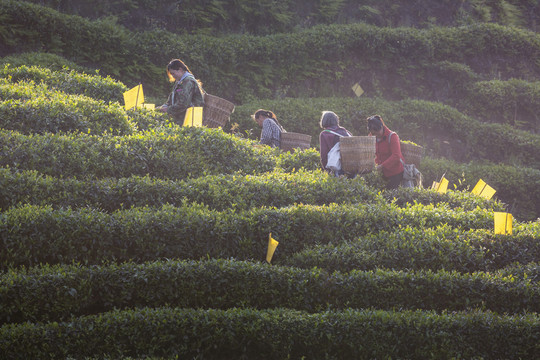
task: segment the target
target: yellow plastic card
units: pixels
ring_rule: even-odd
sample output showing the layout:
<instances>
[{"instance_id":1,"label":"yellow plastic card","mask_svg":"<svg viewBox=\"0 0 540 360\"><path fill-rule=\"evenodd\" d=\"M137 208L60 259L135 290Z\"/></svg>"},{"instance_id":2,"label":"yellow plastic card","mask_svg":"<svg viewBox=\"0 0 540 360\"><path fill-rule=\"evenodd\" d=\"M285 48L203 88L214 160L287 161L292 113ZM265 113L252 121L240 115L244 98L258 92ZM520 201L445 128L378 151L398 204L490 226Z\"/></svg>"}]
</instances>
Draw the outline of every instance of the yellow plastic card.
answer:
<instances>
[{"instance_id":1,"label":"yellow plastic card","mask_svg":"<svg viewBox=\"0 0 540 360\"><path fill-rule=\"evenodd\" d=\"M279 242L272 238L271 233L269 233L268 248L267 252L266 261L270 264L274 253L279 243Z\"/></svg>"},{"instance_id":2,"label":"yellow plastic card","mask_svg":"<svg viewBox=\"0 0 540 360\"><path fill-rule=\"evenodd\" d=\"M359 84L360 83L357 83L353 85L352 89L356 96L359 97L364 93L364 91Z\"/></svg>"},{"instance_id":3,"label":"yellow plastic card","mask_svg":"<svg viewBox=\"0 0 540 360\"><path fill-rule=\"evenodd\" d=\"M155 110L155 104L143 104L143 108L150 110Z\"/></svg>"},{"instance_id":4,"label":"yellow plastic card","mask_svg":"<svg viewBox=\"0 0 540 360\"><path fill-rule=\"evenodd\" d=\"M124 100L125 102L125 109L128 110L134 107L141 107L144 102L144 95L143 91L142 84L139 85L123 93Z\"/></svg>"},{"instance_id":5,"label":"yellow plastic card","mask_svg":"<svg viewBox=\"0 0 540 360\"><path fill-rule=\"evenodd\" d=\"M433 181L431 189L436 190L437 190L440 184L439 182Z\"/></svg>"},{"instance_id":6,"label":"yellow plastic card","mask_svg":"<svg viewBox=\"0 0 540 360\"><path fill-rule=\"evenodd\" d=\"M444 178L444 175L443 178L441 180L437 189L437 193L438 192L443 194L446 193L448 186L449 183L447 179Z\"/></svg>"},{"instance_id":7,"label":"yellow plastic card","mask_svg":"<svg viewBox=\"0 0 540 360\"><path fill-rule=\"evenodd\" d=\"M485 183L481 178L470 193L475 194L485 198L488 200L491 199L496 192L496 190L494 189L486 183Z\"/></svg>"},{"instance_id":8,"label":"yellow plastic card","mask_svg":"<svg viewBox=\"0 0 540 360\"><path fill-rule=\"evenodd\" d=\"M512 234L512 224L513 218L512 214L501 212L494 212L494 230L495 234Z\"/></svg>"},{"instance_id":9,"label":"yellow plastic card","mask_svg":"<svg viewBox=\"0 0 540 360\"><path fill-rule=\"evenodd\" d=\"M186 110L186 114L184 120L183 126L191 126L200 127L202 126L203 112L203 107L191 107Z\"/></svg>"},{"instance_id":10,"label":"yellow plastic card","mask_svg":"<svg viewBox=\"0 0 540 360\"><path fill-rule=\"evenodd\" d=\"M488 185L486 185L486 187L482 192L480 195L481 196L488 200L491 199L496 192L497 191Z\"/></svg>"}]
</instances>

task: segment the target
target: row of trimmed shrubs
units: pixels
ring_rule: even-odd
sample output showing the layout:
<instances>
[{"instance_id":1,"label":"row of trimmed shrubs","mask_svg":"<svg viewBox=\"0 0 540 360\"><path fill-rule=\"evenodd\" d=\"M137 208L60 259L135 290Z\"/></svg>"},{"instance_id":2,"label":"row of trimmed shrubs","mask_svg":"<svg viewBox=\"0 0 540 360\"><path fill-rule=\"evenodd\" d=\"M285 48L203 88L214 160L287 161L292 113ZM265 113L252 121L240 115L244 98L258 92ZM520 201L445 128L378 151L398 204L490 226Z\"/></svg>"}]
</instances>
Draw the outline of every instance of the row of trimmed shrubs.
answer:
<instances>
[{"instance_id":1,"label":"row of trimmed shrubs","mask_svg":"<svg viewBox=\"0 0 540 360\"><path fill-rule=\"evenodd\" d=\"M391 229L385 229L378 233L367 233L359 239L346 241L338 244L319 244L307 247L303 250L283 259L282 264L303 268L320 267L332 271L372 270L379 268L402 270L418 270L429 269L435 271L441 270L465 272L480 271L493 271L515 263L524 264L537 262L540 255L540 223L528 223L524 225L514 226L513 235L495 235L493 229L473 230L466 231L445 225L432 228L398 225ZM446 220L441 219L441 225Z\"/></svg>"},{"instance_id":2,"label":"row of trimmed shrubs","mask_svg":"<svg viewBox=\"0 0 540 360\"><path fill-rule=\"evenodd\" d=\"M540 112L540 81L528 81L517 79L511 79L507 81L495 80L478 82L471 85L468 91L469 97L460 103L459 107L464 109L471 116L484 121L507 123L540 134L540 119L537 117Z\"/></svg>"},{"instance_id":3,"label":"row of trimmed shrubs","mask_svg":"<svg viewBox=\"0 0 540 360\"><path fill-rule=\"evenodd\" d=\"M289 172L303 167L309 170L318 169L319 153L313 149L301 152L285 153L265 147L256 149L250 143L218 130L199 128L182 128L172 126L125 137L54 134L32 135L28 136L16 132L0 130L0 167L21 170L35 170L44 175L59 177L121 178L148 175L153 178L172 179L193 178L208 175L229 174L241 171L247 174L259 174L271 171L277 167ZM443 175L462 190L471 189L480 178L497 190L496 197L510 206L510 211L519 219L532 220L540 215L540 170L501 165L459 164L444 160L432 160L426 157L420 167L427 187ZM367 184L381 190L384 183L379 176L369 175ZM400 190L400 196L414 202L410 192ZM428 202L420 199L422 203Z\"/></svg>"},{"instance_id":4,"label":"row of trimmed shrubs","mask_svg":"<svg viewBox=\"0 0 540 360\"><path fill-rule=\"evenodd\" d=\"M257 175L232 174L228 175L211 175L178 181L135 176L117 179L81 180L74 178L65 179L43 175L33 170L23 171L8 168L0 168L0 209L4 210L18 204L49 205L55 208L64 207L95 207L107 212L139 206L161 206L167 204L179 206L185 201L201 203L217 210L233 209L244 210L255 207L283 207L298 203L316 205L335 203L373 203L384 200L377 193L377 187L369 186L361 176L351 179L332 177L327 172L302 170L289 173L278 171ZM393 192L384 192L383 196L401 206L411 203L433 204L446 203L452 208L471 210L478 208L499 211L504 211L504 205L497 201L489 201L466 192L448 192L443 194L433 191L401 188ZM384 181L378 176L379 188L383 187ZM375 176L371 175L370 182L375 182Z\"/></svg>"},{"instance_id":5,"label":"row of trimmed shrubs","mask_svg":"<svg viewBox=\"0 0 540 360\"><path fill-rule=\"evenodd\" d=\"M0 130L0 166L28 170L36 170L46 175L61 177L92 177L96 178L111 177L148 176L160 178L178 179L211 174L225 174L242 170L246 173L261 173L275 169L279 151L266 147L257 149L249 143L216 129L196 128L184 128L172 125L171 126L123 137L109 135L61 134L26 135L12 131Z\"/></svg>"},{"instance_id":6,"label":"row of trimmed shrubs","mask_svg":"<svg viewBox=\"0 0 540 360\"><path fill-rule=\"evenodd\" d=\"M137 127L118 103L106 105L103 101L94 99L81 95L71 95L60 91L49 90L45 84L23 83L15 84L8 82L0 82L0 129L13 130L28 134L56 133L61 132L79 132L91 134L99 134L108 133L116 135L129 135L134 133Z\"/></svg>"},{"instance_id":7,"label":"row of trimmed shrubs","mask_svg":"<svg viewBox=\"0 0 540 360\"><path fill-rule=\"evenodd\" d=\"M540 354L540 319L537 314L515 316L497 315L490 312L463 312L444 314L422 311L398 311L356 310L330 311L312 314L288 309L262 310L247 309L207 310L167 308L146 308L112 312L77 318L65 322L7 325L0 328L0 351L5 359L31 358L36 359L79 358L97 357L101 358L126 356L141 358L161 356L168 357L218 359L248 358L267 359L299 359L412 358L416 359L439 358L511 358L534 359Z\"/></svg>"},{"instance_id":8,"label":"row of trimmed shrubs","mask_svg":"<svg viewBox=\"0 0 540 360\"><path fill-rule=\"evenodd\" d=\"M70 94L87 96L97 100L108 102L114 101L119 102L123 102L123 98L122 94L128 89L126 85L108 76L102 76L98 74L91 75L68 69L64 70L52 70L43 66L28 66L24 65L20 66L13 66L9 64L5 64L3 68L0 67L0 78L6 78L15 83L32 81L36 83L44 83L50 88Z\"/></svg>"},{"instance_id":9,"label":"row of trimmed shrubs","mask_svg":"<svg viewBox=\"0 0 540 360\"><path fill-rule=\"evenodd\" d=\"M540 151L540 139L537 135L498 125L480 123L447 106L427 102L411 101L392 102L370 99L314 99L310 111L305 108L305 101L289 99L268 103L280 115L285 113L284 125L292 131L301 132L309 132L314 140L314 147L318 146L316 139L319 132L317 120L322 108L334 109L341 113L343 126L349 127L357 135L365 135L363 120L360 114L380 113L394 130L398 131L403 139L410 139L409 134L413 135L412 139L422 144L426 144L429 134L443 128L454 138L463 138L463 141L456 142L450 148L459 149L459 153L450 153L438 143L427 144L430 152L466 160L477 158L512 161L518 159L527 166L533 167L540 166L529 154ZM106 105L102 102L83 97L66 95L61 92L49 92L46 86L29 83L14 84L6 80L0 86L0 94L3 100L0 109L2 117L1 128L35 133L68 131L77 131L95 133L109 132L113 134L126 135L133 133L137 122L141 122L141 127L146 130L150 121L157 116L154 112L130 112L138 115L131 118L117 105ZM241 122L239 133L255 126L248 116L259 105L249 105L239 107L231 120ZM166 118L160 115L158 124L166 122ZM310 115L314 120L308 121ZM336 109L344 109L343 113Z\"/></svg>"},{"instance_id":10,"label":"row of trimmed shrubs","mask_svg":"<svg viewBox=\"0 0 540 360\"><path fill-rule=\"evenodd\" d=\"M80 131L100 134L107 131L119 135L127 135L133 133L137 122L141 120L143 129L148 127L139 110L137 118L130 119L122 108L117 105L106 105L102 102L82 97L66 95L62 92L50 92L46 86L32 83L14 83L6 81L1 84L0 93L3 100L1 128L30 133L56 132L63 131ZM478 156L498 156L498 160L507 158L510 152L514 158L518 153L520 158L530 160L529 151L535 151L534 144L540 142L535 136L529 133L513 130L508 133L506 128L483 124L475 120L468 118L451 108L427 102L389 102L380 100L324 99L322 103L331 109L346 109L345 113L341 115L345 126L363 129L358 135L364 135L365 130L359 112L369 113L376 112L375 107L386 118L387 113L391 114L390 123L404 138L408 138L407 134L415 132L411 128L419 127L422 131L413 135L414 139L425 141L428 132L437 130L434 124L441 128L450 129L453 136L462 136L465 125L466 133L482 134L483 128L491 134L490 139L494 136L511 139L523 137L520 142L510 141L497 142L486 148L484 143L476 144L478 137L464 138L470 148L479 150L471 151ZM315 120L321 109L321 99L317 99L317 106L313 105L309 112L296 106L304 100L273 101L272 107L287 115L283 124L297 132L304 132L308 129L314 140L315 148L318 131L317 122L307 123L306 116L312 116ZM254 122L246 122L249 117L242 108L247 108L251 114L254 105L247 105L240 108L233 116L233 120L242 123L239 132L254 126ZM429 151L440 154L445 149L435 149L434 144L429 144ZM84 88L94 88L84 83L76 92L84 94ZM44 69L34 67L35 72L45 72ZM157 115L153 113L144 112L151 118ZM501 155L498 149L503 148L505 152ZM161 123L165 122L165 117L161 116ZM14 70L29 68L19 67ZM4 71L9 72L7 66Z\"/></svg>"},{"instance_id":11,"label":"row of trimmed shrubs","mask_svg":"<svg viewBox=\"0 0 540 360\"><path fill-rule=\"evenodd\" d=\"M501 199L507 206L507 210L520 220L534 221L540 218L540 168L535 168L478 162L461 164L443 159L436 159L424 158L420 169L426 181L425 186L430 186L432 181L439 181L443 174L451 183L450 188L455 187L459 190L472 190L479 179L482 179L496 190L495 198Z\"/></svg>"},{"instance_id":12,"label":"row of trimmed shrubs","mask_svg":"<svg viewBox=\"0 0 540 360\"><path fill-rule=\"evenodd\" d=\"M350 86L362 79L368 79L363 86L369 93L387 93L393 97L396 89L407 89L411 95L426 87L430 89L447 86L447 76L426 76L423 80L418 77L418 67L442 61L466 64L489 79L496 70L502 79L515 78L535 78L540 70L537 64L529 60L539 57L540 49L534 32L491 24L475 24L458 28L434 27L424 30L409 28L389 28L358 24L318 26L292 34L278 34L261 37L248 35L219 37L199 36L181 36L161 30L155 30L134 34L110 19L93 22L81 17L63 14L46 7L19 1L3 0L0 5L4 18L5 27L10 29L10 38L5 47L6 52L41 50L61 54L84 65L99 66L105 73L121 79L125 83L145 82L152 91L166 92L164 68L170 59L178 57L178 49L182 48L190 68L208 85L209 92L237 102L254 97L264 98L283 93L290 96L320 94L350 94Z\"/></svg>"},{"instance_id":13,"label":"row of trimmed shrubs","mask_svg":"<svg viewBox=\"0 0 540 360\"><path fill-rule=\"evenodd\" d=\"M66 266L44 266L30 270L12 271L0 275L0 300L3 305L0 311L0 323L64 321L68 318L120 309L149 306L156 307L165 306L186 308L223 309L238 307L264 308L286 308L314 312L330 309L363 308L414 310L457 311L477 308L502 313L540 312L540 285L526 280L518 281L512 277L503 277L485 273L462 274L445 271L418 271L408 272L384 270L332 273L316 268L306 270L230 260L210 260L206 261L168 261L137 265L133 264L109 265L100 267Z\"/></svg>"},{"instance_id":14,"label":"row of trimmed shrubs","mask_svg":"<svg viewBox=\"0 0 540 360\"><path fill-rule=\"evenodd\" d=\"M424 27L437 25L448 26L456 26L479 22L492 22L515 26L529 26L534 28L538 18L534 2L525 3L514 0L507 1L503 4L486 2L479 0L469 0L462 4L451 2L442 4L437 0L428 0L418 4L412 4L406 0L363 0L360 6L355 0L324 2L316 0L305 0L300 3L290 0L282 0L278 4L271 0L262 0L254 3L248 0L240 0L233 4L208 2L196 0L184 0L181 7L171 7L168 0L156 0L150 3L143 0L120 1L98 0L90 4L83 0L26 0L34 3L45 4L65 13L74 14L94 19L113 16L118 19L119 23L135 31L145 30L158 24L163 28L179 34L192 33L206 34L239 33L250 33L263 35L280 32L289 32L319 24L364 22L381 26L403 26ZM189 14L184 10L190 8Z\"/></svg>"},{"instance_id":15,"label":"row of trimmed shrubs","mask_svg":"<svg viewBox=\"0 0 540 360\"><path fill-rule=\"evenodd\" d=\"M480 241L487 241L484 247L501 246L509 253L499 261L504 262L510 257L517 257L514 261L538 255L536 237L529 235L504 237L492 236L493 213L486 210L454 211L445 206L431 206L416 205L404 208L380 204L331 205L327 206L299 205L282 208L256 208L245 211L227 210L222 212L214 211L203 205L189 204L179 207L165 206L161 208L143 207L106 213L92 208L54 210L50 207L30 206L15 207L3 212L0 221L0 236L1 240L0 263L2 268L36 265L42 263L56 264L77 261L87 264L98 264L104 261L146 261L164 258L197 259L208 256L215 258L261 259L265 256L269 232L280 244L279 256L287 257L311 245L330 243L334 244L383 231L393 232L397 236L407 229L401 227L406 223L413 228L423 229L444 224L462 229L491 229L480 235ZM516 256L511 247L526 245L527 253L520 249ZM488 256L499 257L499 253L493 250ZM474 264L469 270L476 269Z\"/></svg>"}]
</instances>

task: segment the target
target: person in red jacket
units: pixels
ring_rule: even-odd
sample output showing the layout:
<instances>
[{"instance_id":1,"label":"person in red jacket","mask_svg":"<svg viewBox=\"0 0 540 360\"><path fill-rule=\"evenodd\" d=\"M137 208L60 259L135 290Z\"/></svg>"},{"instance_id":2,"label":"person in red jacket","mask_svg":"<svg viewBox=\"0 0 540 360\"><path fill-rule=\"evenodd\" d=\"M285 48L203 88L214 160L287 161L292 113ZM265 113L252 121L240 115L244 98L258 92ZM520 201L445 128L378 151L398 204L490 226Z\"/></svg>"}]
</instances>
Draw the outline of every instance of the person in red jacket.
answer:
<instances>
[{"instance_id":1,"label":"person in red jacket","mask_svg":"<svg viewBox=\"0 0 540 360\"><path fill-rule=\"evenodd\" d=\"M395 189L400 185L403 178L404 166L403 168L404 160L400 146L400 142L398 134L390 130L385 124L381 116L377 115L374 115L367 118L367 126L370 133L369 135L376 136L376 154L375 163L377 164L376 168L378 171L382 171L384 177L387 181L386 189Z\"/></svg>"}]
</instances>

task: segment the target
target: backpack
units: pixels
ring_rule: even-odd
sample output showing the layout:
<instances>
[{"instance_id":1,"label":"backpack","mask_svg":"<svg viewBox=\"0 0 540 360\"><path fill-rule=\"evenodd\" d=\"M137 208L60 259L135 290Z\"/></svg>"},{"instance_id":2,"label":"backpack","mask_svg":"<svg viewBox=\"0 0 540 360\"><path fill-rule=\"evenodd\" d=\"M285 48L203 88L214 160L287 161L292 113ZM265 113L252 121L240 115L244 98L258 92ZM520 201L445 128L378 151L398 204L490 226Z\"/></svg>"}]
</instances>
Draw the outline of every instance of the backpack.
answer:
<instances>
[{"instance_id":1,"label":"backpack","mask_svg":"<svg viewBox=\"0 0 540 360\"><path fill-rule=\"evenodd\" d=\"M327 160L326 168L330 170L337 176L339 171L341 171L341 161L340 146L340 142L338 141L330 150L328 153ZM324 131L331 133L340 137L340 138L345 136L336 132L329 130L324 130Z\"/></svg>"},{"instance_id":2,"label":"backpack","mask_svg":"<svg viewBox=\"0 0 540 360\"><path fill-rule=\"evenodd\" d=\"M414 164L406 164L400 157L400 161L404 168L403 179L400 186L411 188L418 187L422 187L422 175L419 171ZM388 139L390 145L390 138L394 132L390 132Z\"/></svg>"}]
</instances>

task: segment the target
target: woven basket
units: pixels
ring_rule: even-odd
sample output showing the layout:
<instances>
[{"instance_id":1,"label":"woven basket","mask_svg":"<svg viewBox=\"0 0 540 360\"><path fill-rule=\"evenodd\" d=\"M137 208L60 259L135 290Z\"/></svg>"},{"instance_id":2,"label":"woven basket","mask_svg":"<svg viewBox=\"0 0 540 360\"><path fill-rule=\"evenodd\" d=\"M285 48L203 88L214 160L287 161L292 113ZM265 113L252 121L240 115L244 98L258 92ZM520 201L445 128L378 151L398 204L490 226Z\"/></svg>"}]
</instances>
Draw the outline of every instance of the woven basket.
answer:
<instances>
[{"instance_id":1,"label":"woven basket","mask_svg":"<svg viewBox=\"0 0 540 360\"><path fill-rule=\"evenodd\" d=\"M347 173L351 174L362 173L372 171L374 167L375 151L375 136L353 136L351 137L340 137L340 148L342 169Z\"/></svg>"},{"instance_id":2,"label":"woven basket","mask_svg":"<svg viewBox=\"0 0 540 360\"><path fill-rule=\"evenodd\" d=\"M424 153L424 148L421 146L409 143L400 142L401 151L405 161L405 163L410 164L414 164L418 168Z\"/></svg>"},{"instance_id":3,"label":"woven basket","mask_svg":"<svg viewBox=\"0 0 540 360\"><path fill-rule=\"evenodd\" d=\"M202 125L210 128L214 128L223 127L229 120L231 115L234 111L235 105L232 103L226 100L210 94L206 94L204 95L203 120Z\"/></svg>"},{"instance_id":4,"label":"woven basket","mask_svg":"<svg viewBox=\"0 0 540 360\"><path fill-rule=\"evenodd\" d=\"M297 133L289 132L282 132L281 135L281 147L280 145L281 150L286 151L292 152L294 148L298 148L302 150L308 149L310 148L311 136L309 135Z\"/></svg>"}]
</instances>

